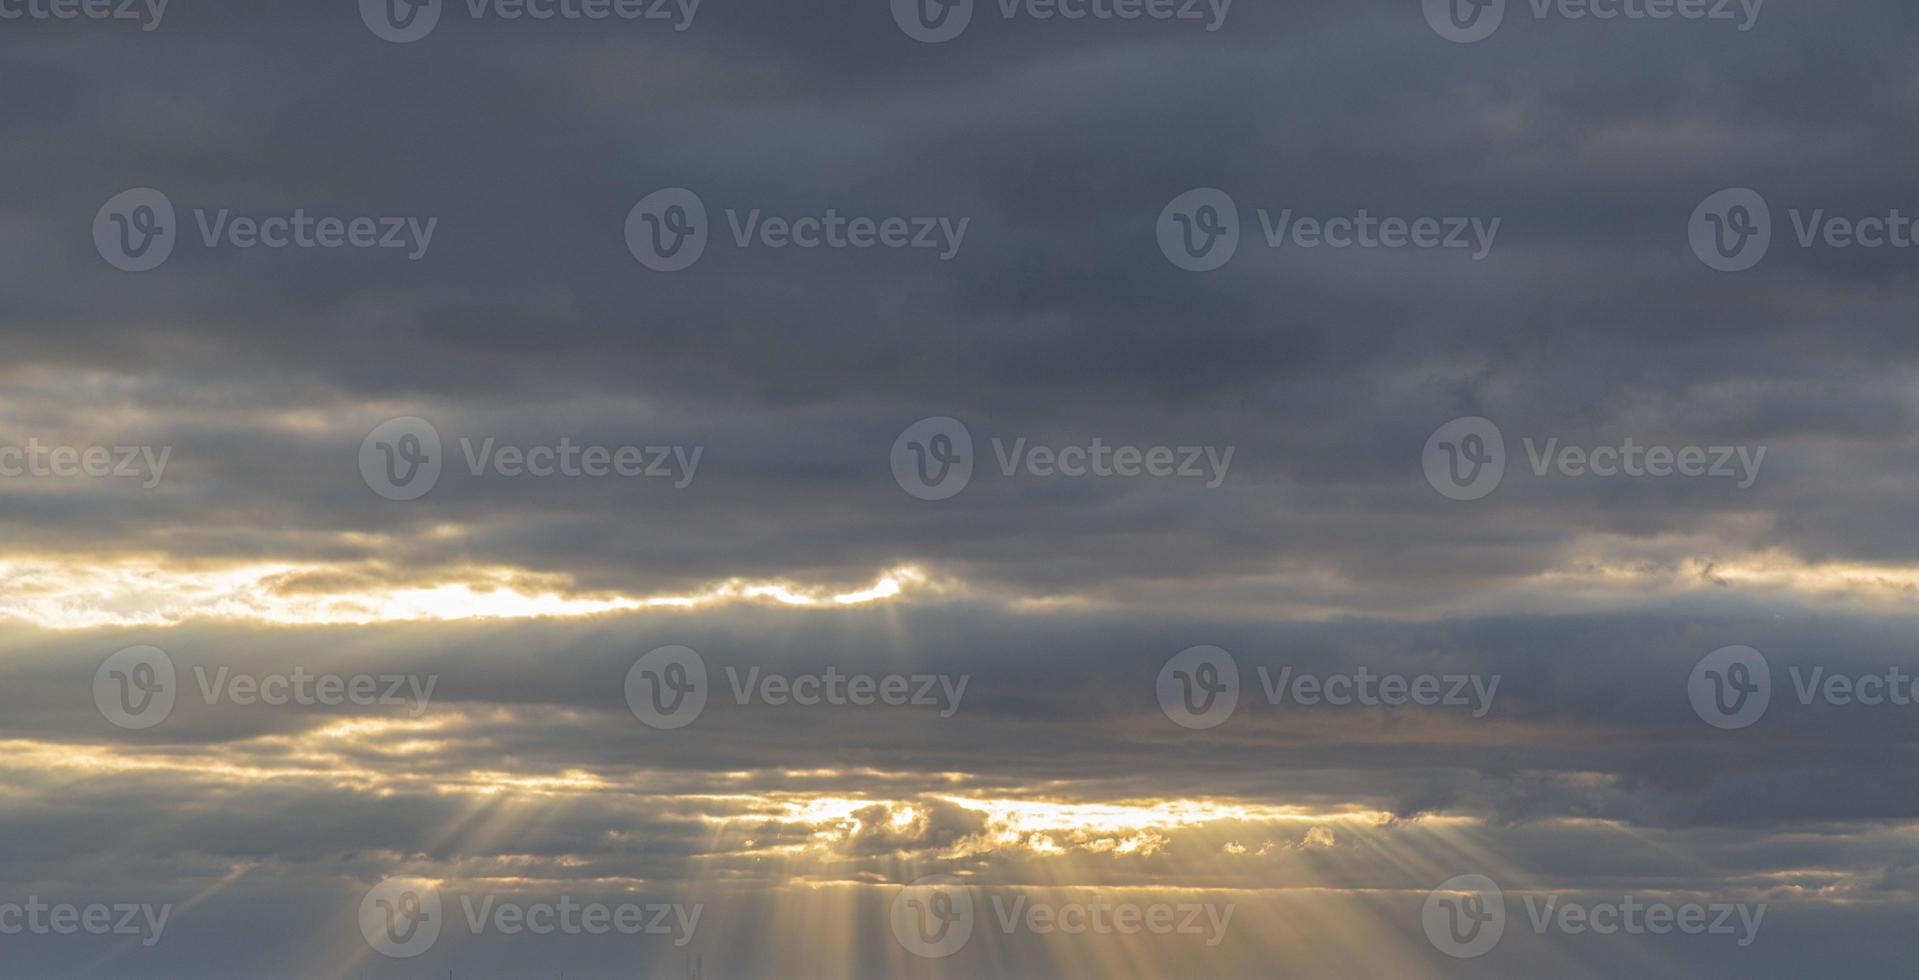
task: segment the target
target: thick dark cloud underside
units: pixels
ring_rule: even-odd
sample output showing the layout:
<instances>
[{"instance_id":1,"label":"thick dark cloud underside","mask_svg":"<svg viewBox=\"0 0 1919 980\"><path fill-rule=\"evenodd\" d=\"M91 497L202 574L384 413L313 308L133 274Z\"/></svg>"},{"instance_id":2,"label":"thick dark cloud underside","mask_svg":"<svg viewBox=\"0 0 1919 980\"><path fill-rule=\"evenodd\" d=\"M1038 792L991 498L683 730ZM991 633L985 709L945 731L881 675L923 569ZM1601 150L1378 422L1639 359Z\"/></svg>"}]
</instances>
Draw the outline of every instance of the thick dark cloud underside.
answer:
<instances>
[{"instance_id":1,"label":"thick dark cloud underside","mask_svg":"<svg viewBox=\"0 0 1919 980\"><path fill-rule=\"evenodd\" d=\"M709 900L708 976L939 974L938 965L888 958L883 883L963 869L986 885L1220 888L1251 922L1212 960L1160 946L1091 971L1030 935L952 963L948 975L1339 975L1889 975L1902 967L1918 899L1911 708L1798 704L1785 671L1915 672L1914 249L1797 248L1786 211L1917 216L1913 4L1766 2L1756 24L1539 19L1519 0L1491 40L1459 46L1435 36L1414 0L1233 5L1223 25L1007 20L986 0L963 38L931 46L904 37L884 4L703 0L692 25L476 21L454 0L431 38L403 46L375 39L350 2L174 0L160 29L0 19L0 441L172 445L161 487L0 480L0 612L29 607L35 588L13 559L82 569L312 566L300 586L387 589L506 568L585 596L687 595L729 578L856 590L907 564L948 590L834 611L735 606L576 619L311 626L204 620L158 629L0 630L0 895L178 903L165 943L0 936L0 974L31 976L676 974L685 949L479 936L412 963L368 956L352 918L365 887L402 867L620 901ZM1423 891L1491 856L1511 888L1772 902L1760 946L1536 935L1516 924L1493 959L1453 962L1418 934ZM1328 823L1335 846L1240 818L1233 844L1276 833L1273 855L1223 861L1222 842L1171 833L1158 855L1076 861L1067 875L1026 853L959 862L946 852L986 820L948 797L1127 805L1175 799L1387 815L1376 827ZM159 729L129 733L105 723L90 696L101 659L135 642L163 646L182 668L435 675L430 727L327 734L340 712L185 704ZM639 725L621 688L637 655L676 642L738 669L966 674L962 711L714 705L683 733ZM354 457L371 427L400 414L431 418L458 462L458 441L704 446L693 485L448 476L426 500L398 504L367 491ZM1491 712L1245 706L1218 730L1181 730L1153 697L1166 658L1205 643L1276 671L1498 674ZM428 254L207 249L192 238L191 209L437 218ZM1326 217L1370 214L1499 218L1491 253L1265 248L1253 209ZM1526 473L1520 442L1768 447L1757 481L1576 479ZM1001 477L994 441L1235 447L1226 481ZM819 215L966 218L958 253L736 248L724 214ZM133 276L100 261L88 231L105 200L141 185L167 192L189 234L163 268ZM1743 185L1772 202L1776 244L1759 271L1723 275L1691 255L1685 223L1708 193ZM1437 425L1468 414L1500 423L1514 467L1490 499L1448 501L1422 479L1419 451ZM1685 685L1701 655L1732 643L1760 647L1776 670L1773 708L1753 729L1725 733L1700 722ZM933 503L900 492L886 454L905 425L943 414L970 426L982 466L965 494ZM1234 262L1202 276L1173 267L1154 241L1160 209L1194 186L1229 190L1248 225ZM642 195L675 185L702 195L715 232L697 266L661 275L633 261L621 226ZM776 807L812 797L879 805L793 894L780 849L823 846ZM1378 936L1316 929L1330 921L1377 922Z\"/></svg>"}]
</instances>

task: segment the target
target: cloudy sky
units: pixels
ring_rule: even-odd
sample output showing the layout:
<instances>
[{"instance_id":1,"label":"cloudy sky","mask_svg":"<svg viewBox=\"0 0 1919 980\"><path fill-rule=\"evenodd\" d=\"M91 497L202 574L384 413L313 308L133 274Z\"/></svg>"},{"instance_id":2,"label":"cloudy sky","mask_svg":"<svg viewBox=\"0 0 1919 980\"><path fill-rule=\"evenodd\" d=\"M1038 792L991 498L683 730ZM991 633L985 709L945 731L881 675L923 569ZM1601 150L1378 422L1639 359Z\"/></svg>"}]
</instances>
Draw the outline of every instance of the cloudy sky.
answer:
<instances>
[{"instance_id":1,"label":"cloudy sky","mask_svg":"<svg viewBox=\"0 0 1919 980\"><path fill-rule=\"evenodd\" d=\"M1919 892L1919 678L1914 187L1918 9L1896 0L1296 0L852 0L816 4L743 0L0 0L0 955L3 977L1109 978L1882 976L1907 971Z\"/></svg>"}]
</instances>

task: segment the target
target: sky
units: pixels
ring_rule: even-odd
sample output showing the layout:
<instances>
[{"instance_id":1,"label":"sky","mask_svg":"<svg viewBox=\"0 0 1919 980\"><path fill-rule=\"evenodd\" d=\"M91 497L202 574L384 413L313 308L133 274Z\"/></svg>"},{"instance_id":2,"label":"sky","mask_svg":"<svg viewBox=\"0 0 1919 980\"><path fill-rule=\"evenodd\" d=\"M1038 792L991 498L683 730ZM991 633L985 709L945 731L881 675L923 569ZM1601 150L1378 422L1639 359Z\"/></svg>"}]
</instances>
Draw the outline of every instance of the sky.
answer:
<instances>
[{"instance_id":1,"label":"sky","mask_svg":"<svg viewBox=\"0 0 1919 980\"><path fill-rule=\"evenodd\" d=\"M846 0L0 0L0 977L1178 978L1880 976L1906 972L1919 894L1916 386L1913 5L1888 0Z\"/></svg>"}]
</instances>

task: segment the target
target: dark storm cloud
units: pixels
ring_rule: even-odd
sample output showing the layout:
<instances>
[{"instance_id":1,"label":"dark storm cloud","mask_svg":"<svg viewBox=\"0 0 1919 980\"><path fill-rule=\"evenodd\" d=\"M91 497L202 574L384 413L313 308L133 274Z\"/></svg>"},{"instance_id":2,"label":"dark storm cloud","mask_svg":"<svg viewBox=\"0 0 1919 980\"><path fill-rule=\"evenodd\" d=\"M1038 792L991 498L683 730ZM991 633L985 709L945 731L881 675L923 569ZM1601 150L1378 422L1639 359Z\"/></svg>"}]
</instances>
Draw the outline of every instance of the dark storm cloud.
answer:
<instances>
[{"instance_id":1,"label":"dark storm cloud","mask_svg":"<svg viewBox=\"0 0 1919 980\"><path fill-rule=\"evenodd\" d=\"M1520 0L1491 40L1450 45L1404 0L1233 5L1224 26L1006 21L988 0L959 40L917 45L879 3L702 2L694 25L473 22L459 0L425 42L384 44L346 3L173 2L161 28L0 21L0 442L172 446L161 485L0 478L0 599L52 619L83 611L133 559L197 571L289 564L262 584L289 596L485 580L474 568L508 568L532 593L682 595L731 577L855 589L908 562L955 591L843 611L730 608L549 621L291 627L239 622L61 633L10 624L0 645L0 894L180 903L170 940L149 956L116 944L7 936L9 974L148 976L684 972L684 949L472 938L414 964L368 955L352 917L367 886L401 869L551 896L713 901L709 976L787 976L790 950L845 943L844 976L917 975L886 956L883 885L939 869L999 885L1233 888L1250 925L1212 959L1156 948L1100 974L1474 975L1417 935L1423 891L1457 872L1494 871L1508 887L1600 896L1628 891L1774 902L1762 955L1688 943L1592 944L1520 930L1485 966L1513 975L1888 975L1908 958L1918 802L1908 707L1797 703L1788 669L1919 673L1912 637L1912 250L1798 248L1787 210L1914 215L1910 4L1768 2L1757 25L1535 20ZM953 797L1121 805L1171 799L1388 814L1381 825L1234 818L1114 857L1122 832L1084 827L1067 873L1020 849L954 854L990 823ZM1500 676L1488 713L1255 705L1255 666ZM468 477L459 439L702 446L693 484ZM436 219L426 254L207 248L195 240L193 209ZM947 217L970 222L956 255L735 247L725 211ZM1502 222L1490 253L1266 248L1253 213L1477 216ZM733 705L724 668L966 675L960 710ZM1526 440L1768 448L1755 482L1533 477ZM433 676L431 705L345 709L197 704L193 668ZM1235 447L1226 480L1068 480L998 475L992 442ZM383 501L363 483L354 455L373 426L400 414L431 418L445 441L449 473L421 502ZM163 268L133 276L100 260L88 230L103 201L137 185L165 190L188 233ZM163 646L182 669L183 704L154 730L119 730L92 703L94 669L133 643ZM1154 220L1175 194L1206 185L1232 194L1246 225L1234 262L1204 276L1175 269L1154 244ZM1420 447L1439 424L1469 414L1497 421L1511 457L1505 484L1483 501L1444 500L1421 476ZM677 642L707 657L715 699L690 729L653 731L628 709L621 683L641 652ZM1758 271L1714 273L1689 252L1686 219L1708 193L1757 188L1774 208L1775 246ZM894 484L886 453L905 425L938 414L968 423L980 466L958 498L915 501ZM1187 732L1160 711L1153 682L1169 656L1202 643L1233 652L1247 699L1221 728ZM639 198L667 185L697 190L715 231L698 265L656 274L629 256L621 224ZM1702 655L1748 643L1772 660L1773 705L1753 728L1719 732L1693 712L1685 682ZM1028 936L954 962L961 975L1068 961ZM8 563L18 558L101 574L76 596ZM1845 565L1853 578L1754 583L1800 562ZM783 807L844 798L850 817L806 824ZM1383 936L1325 937L1324 922L1377 920Z\"/></svg>"},{"instance_id":2,"label":"dark storm cloud","mask_svg":"<svg viewBox=\"0 0 1919 980\"><path fill-rule=\"evenodd\" d=\"M572 572L606 587L807 570L851 582L898 558L944 558L971 575L1051 591L1093 590L1101 577L1191 580L1258 572L1284 542L1305 562L1364 576L1391 574L1370 552L1444 548L1452 574L1495 578L1551 564L1545 544L1580 531L1652 536L1729 507L1763 516L1728 546L1906 562L1900 494L1825 479L1905 445L1901 254L1778 249L1763 275L1718 277L1689 257L1681 230L1693 203L1720 185L1760 186L1776 203L1860 213L1904 205L1905 130L1882 125L1909 95L1905 60L1870 44L1912 18L1886 4L1828 17L1785 8L1745 35L1688 25L1513 24L1490 43L1462 48L1436 38L1405 4L1241 10L1213 35L1166 26L996 24L944 47L912 44L875 10L707 4L695 26L470 23L462 12L421 45L384 45L342 11L181 8L157 36L18 34L6 142L17 195L7 213L11 365L142 372L147 426L182 446L176 472L195 502L143 498L106 519L22 507L20 537L141 541L210 505L234 516L218 534L168 532L182 553L291 552L283 533L471 521L475 558ZM1432 427L1469 412L1490 414L1517 435L1745 442L1775 447L1767 482L1745 497L1710 486L1619 488L1578 480L1544 501L1499 499L1505 541L1459 556L1450 526L1485 539L1479 519L1426 496L1411 461ZM501 481L443 492L417 517L355 491L349 440L378 420L364 401L432 416L455 434L701 441L712 456L696 494L646 495L659 525L633 529L627 492ZM1115 483L1012 495L931 515L885 482L883 452L908 421L953 413L987 436L1237 445L1235 480L1220 494ZM141 183L165 189L183 207L436 217L442 225L426 258L183 248L161 271L129 277L97 261L82 231L106 196ZM1196 184L1226 187L1245 209L1499 216L1503 232L1490 256L1271 251L1250 242L1224 272L1189 276L1156 254L1150 223L1170 196ZM713 209L969 217L967 246L947 264L919 255L736 249L723 241L687 273L653 275L624 253L619 222L641 194L669 183L695 187ZM328 434L260 431L262 410L309 410L339 423ZM1132 558L1128 536L1164 526L1150 565ZM766 523L743 545L729 532L746 502ZM430 563L431 547L399 543L387 560ZM1813 358L1796 353L1811 326L1834 340ZM665 576L634 556L651 550L675 556Z\"/></svg>"}]
</instances>

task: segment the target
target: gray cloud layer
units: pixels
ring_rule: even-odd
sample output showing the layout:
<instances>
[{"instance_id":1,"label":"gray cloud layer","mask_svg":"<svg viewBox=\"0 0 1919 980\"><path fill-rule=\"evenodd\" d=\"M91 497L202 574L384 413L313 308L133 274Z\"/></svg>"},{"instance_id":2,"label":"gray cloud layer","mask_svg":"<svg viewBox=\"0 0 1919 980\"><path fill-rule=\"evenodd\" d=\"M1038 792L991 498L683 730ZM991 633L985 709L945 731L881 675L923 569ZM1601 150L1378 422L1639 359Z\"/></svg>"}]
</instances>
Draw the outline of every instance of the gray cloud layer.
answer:
<instances>
[{"instance_id":1,"label":"gray cloud layer","mask_svg":"<svg viewBox=\"0 0 1919 980\"><path fill-rule=\"evenodd\" d=\"M1910 4L1766 4L1757 24L1538 19L1519 1L1491 40L1456 46L1433 34L1412 0L1234 6L1219 32L1190 24L1008 21L984 1L963 38L936 46L906 39L880 2L820 6L705 0L693 25L475 21L455 2L426 41L384 44L348 4L174 2L160 28L0 20L0 441L173 447L161 484L0 477L0 601L13 611L48 587L15 561L106 576L134 561L197 572L289 565L286 594L440 584L496 567L574 597L684 595L732 578L854 590L907 563L948 589L854 610L730 608L571 620L299 627L209 620L153 629L0 632L0 871L5 895L178 903L165 943L4 936L10 976L678 975L686 949L481 936L409 962L369 955L351 915L365 887L399 869L529 893L713 902L707 975L938 975L938 965L887 957L884 885L936 870L970 873L984 887L1184 887L1240 896L1243 927L1214 957L1174 943L1126 951L1004 936L950 964L949 975L1774 975L1884 976L1906 959L1919 799L1905 708L1797 704L1786 669L1912 670L1912 249L1798 248L1787 211L1914 215ZM1416 925L1425 889L1463 871L1492 872L1508 889L1772 902L1761 952L1705 943L1514 934L1484 962L1436 956ZM162 727L133 733L106 724L88 696L102 658L150 642L191 667L437 676L428 726L325 734L341 711L183 703ZM1213 643L1253 667L1500 675L1491 713L1244 706L1220 729L1188 733L1159 711L1152 683L1168 656ZM620 687L635 656L669 642L697 648L714 668L967 674L958 713L714 705L683 733L640 726ZM1388 814L1379 825L1256 819L1168 831L1154 854L1087 857L1124 834L1079 839L1068 874L1022 848L953 857L990 825L950 796L1124 806L1168 799ZM436 218L427 254L206 248L192 237L192 210ZM460 438L526 445L702 445L695 482L475 478L457 469ZM835 212L968 219L958 253L737 248L724 210L790 216ZM1253 210L1307 214L1499 218L1491 253L1266 248ZM1000 476L991 442L1234 447L1225 482ZM1533 477L1521 443L1767 447L1756 480ZM110 196L141 185L166 191L189 234L163 268L133 276L100 260L88 228ZM1734 643L1761 648L1776 669L1773 707L1754 728L1721 733L1692 712L1684 684L1704 653ZM401 414L429 417L447 442L449 474L420 502L370 493L355 458L369 429ZM1707 194L1742 185L1772 202L1776 242L1757 271L1715 273L1689 251L1686 220ZM717 232L697 266L667 275L636 264L621 235L629 207L668 185L697 190ZM1234 262L1204 276L1175 269L1154 243L1160 209L1194 186L1228 190L1247 228ZM959 497L922 502L894 484L887 452L908 423L943 414L968 423L981 467ZM1418 457L1434 428L1468 414L1500 424L1512 463L1495 495L1453 502L1426 485ZM863 816L823 837L779 807L848 799Z\"/></svg>"}]
</instances>

